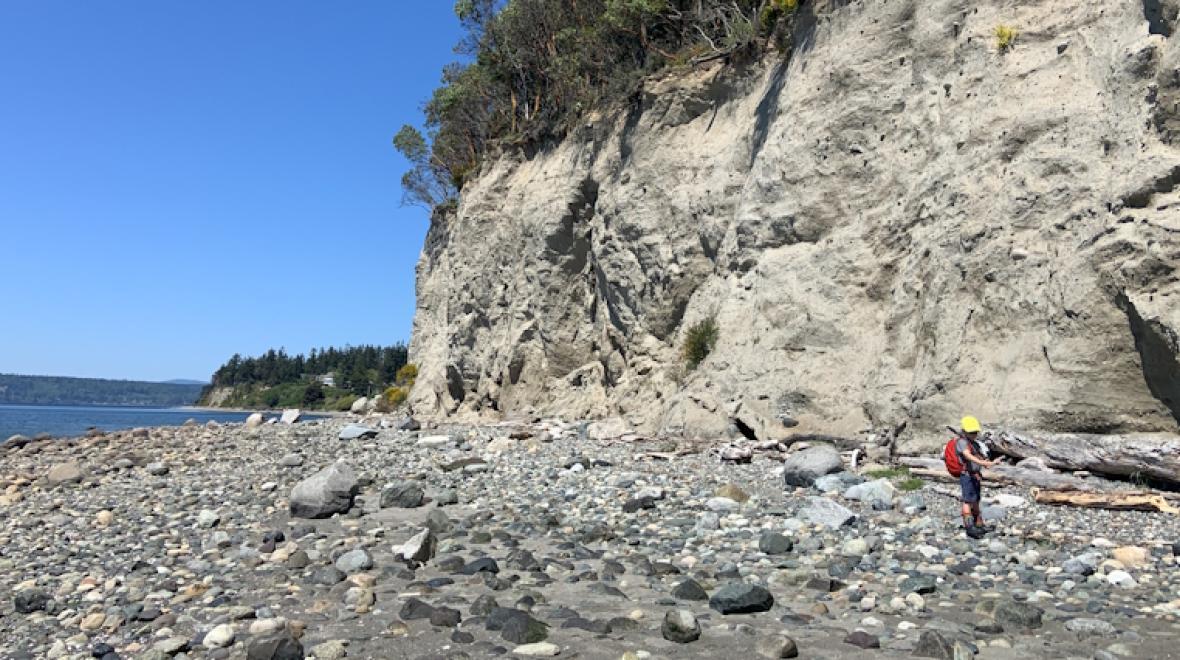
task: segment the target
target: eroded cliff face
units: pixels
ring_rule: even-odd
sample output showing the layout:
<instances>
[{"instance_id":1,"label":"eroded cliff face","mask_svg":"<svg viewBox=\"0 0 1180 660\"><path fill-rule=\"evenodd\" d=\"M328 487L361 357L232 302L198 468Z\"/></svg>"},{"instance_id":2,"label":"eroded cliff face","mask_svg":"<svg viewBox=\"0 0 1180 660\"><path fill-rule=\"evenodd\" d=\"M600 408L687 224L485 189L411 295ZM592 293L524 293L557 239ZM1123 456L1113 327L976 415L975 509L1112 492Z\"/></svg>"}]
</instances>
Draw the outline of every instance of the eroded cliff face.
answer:
<instances>
[{"instance_id":1,"label":"eroded cliff face","mask_svg":"<svg viewBox=\"0 0 1180 660\"><path fill-rule=\"evenodd\" d=\"M741 69L718 67L668 76L615 114L599 116L552 149L492 159L464 191L458 212L434 221L418 268L418 306L410 358L422 368L410 402L418 415L621 415L641 429L720 437L737 429L761 437L901 431L902 448L928 443L966 411L1004 426L1060 431L1177 431L1180 385L1176 264L1180 251L1180 51L1171 35L1177 10L1166 2L868 0L809 4L793 54ZM679 354L687 327L712 315L721 330L715 350L696 370L687 371ZM1014 49L1000 54L992 32L1001 23L1020 30Z\"/></svg>"}]
</instances>

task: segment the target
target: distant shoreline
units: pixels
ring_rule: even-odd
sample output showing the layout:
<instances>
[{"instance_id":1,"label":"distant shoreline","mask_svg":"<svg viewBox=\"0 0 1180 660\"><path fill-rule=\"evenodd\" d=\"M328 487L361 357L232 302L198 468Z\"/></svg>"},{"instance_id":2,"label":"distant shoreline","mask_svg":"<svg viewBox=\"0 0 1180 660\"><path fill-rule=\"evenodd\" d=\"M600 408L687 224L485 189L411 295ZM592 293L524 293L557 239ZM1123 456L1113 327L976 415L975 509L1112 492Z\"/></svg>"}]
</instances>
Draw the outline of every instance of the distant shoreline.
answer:
<instances>
[{"instance_id":1,"label":"distant shoreline","mask_svg":"<svg viewBox=\"0 0 1180 660\"><path fill-rule=\"evenodd\" d=\"M281 415L284 409L258 409L223 407L197 406L180 406L178 409L208 412L249 413L259 413ZM341 411L328 411L298 408L302 414L307 414L328 417L349 417L352 413Z\"/></svg>"}]
</instances>

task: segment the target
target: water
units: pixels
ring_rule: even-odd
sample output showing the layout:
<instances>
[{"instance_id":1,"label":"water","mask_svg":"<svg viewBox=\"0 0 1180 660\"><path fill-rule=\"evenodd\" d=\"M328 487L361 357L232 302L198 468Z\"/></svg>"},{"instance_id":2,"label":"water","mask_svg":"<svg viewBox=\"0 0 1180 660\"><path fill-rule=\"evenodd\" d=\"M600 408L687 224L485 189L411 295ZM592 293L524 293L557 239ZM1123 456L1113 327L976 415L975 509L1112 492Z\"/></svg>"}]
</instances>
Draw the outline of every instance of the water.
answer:
<instances>
[{"instance_id":1,"label":"water","mask_svg":"<svg viewBox=\"0 0 1180 660\"><path fill-rule=\"evenodd\" d=\"M193 419L202 424L210 420L226 423L244 422L249 412L212 411L183 408L91 407L75 406L42 406L0 405L0 443L16 433L32 437L39 433L48 433L55 437L83 436L91 426L107 432L139 427L160 426L179 426L189 419ZM317 418L305 415L304 419Z\"/></svg>"}]
</instances>

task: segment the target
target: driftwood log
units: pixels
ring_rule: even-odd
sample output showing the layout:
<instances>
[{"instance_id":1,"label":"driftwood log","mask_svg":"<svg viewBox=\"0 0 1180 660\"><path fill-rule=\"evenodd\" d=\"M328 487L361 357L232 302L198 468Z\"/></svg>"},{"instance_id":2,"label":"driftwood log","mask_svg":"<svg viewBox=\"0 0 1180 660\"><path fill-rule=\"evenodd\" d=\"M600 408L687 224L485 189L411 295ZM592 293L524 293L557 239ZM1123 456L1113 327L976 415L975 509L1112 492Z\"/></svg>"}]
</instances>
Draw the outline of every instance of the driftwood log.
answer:
<instances>
[{"instance_id":1,"label":"driftwood log","mask_svg":"<svg viewBox=\"0 0 1180 660\"><path fill-rule=\"evenodd\" d=\"M1180 508L1170 505L1161 494L1116 492L1107 493L1087 492L1072 490L1045 490L1034 488L1032 492L1034 501L1043 504L1119 510L1151 511L1176 514L1180 512Z\"/></svg>"},{"instance_id":2,"label":"driftwood log","mask_svg":"<svg viewBox=\"0 0 1180 660\"><path fill-rule=\"evenodd\" d=\"M989 439L990 446L997 452L1020 459L1041 457L1050 468L1065 470L1084 470L1099 475L1130 479L1143 478L1173 487L1180 487L1180 436L1165 434L1136 434L1114 435L1079 434L1044 434L1035 436L1005 431L992 434Z\"/></svg>"},{"instance_id":3,"label":"driftwood log","mask_svg":"<svg viewBox=\"0 0 1180 660\"><path fill-rule=\"evenodd\" d=\"M985 482L1024 487L1033 487L1064 490L1099 491L1094 483L1071 475L1001 465L982 471ZM946 470L942 459L915 457L899 457L899 463L911 468L910 472L915 476L940 479L946 481L958 482L958 478L950 475Z\"/></svg>"}]
</instances>

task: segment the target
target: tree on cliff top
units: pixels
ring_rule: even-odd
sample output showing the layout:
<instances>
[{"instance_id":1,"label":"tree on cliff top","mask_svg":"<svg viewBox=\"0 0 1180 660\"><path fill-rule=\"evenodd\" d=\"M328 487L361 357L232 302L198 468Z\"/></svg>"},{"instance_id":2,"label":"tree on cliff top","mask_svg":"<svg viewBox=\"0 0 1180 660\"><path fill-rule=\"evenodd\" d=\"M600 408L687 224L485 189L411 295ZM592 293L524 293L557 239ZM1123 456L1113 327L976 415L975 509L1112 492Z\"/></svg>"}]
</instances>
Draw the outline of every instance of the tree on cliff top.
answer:
<instances>
[{"instance_id":1,"label":"tree on cliff top","mask_svg":"<svg viewBox=\"0 0 1180 660\"><path fill-rule=\"evenodd\" d=\"M445 67L441 85L424 106L424 133L411 125L401 128L393 143L412 165L403 178L404 202L433 208L452 202L493 145L529 145L560 137L590 108L634 94L643 78L665 67L718 59L756 56L772 42L782 47L795 11L802 0L458 0L454 8L466 34L455 49L466 61Z\"/></svg>"}]
</instances>

